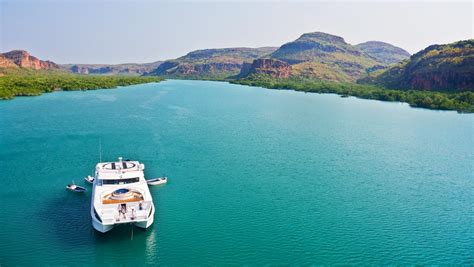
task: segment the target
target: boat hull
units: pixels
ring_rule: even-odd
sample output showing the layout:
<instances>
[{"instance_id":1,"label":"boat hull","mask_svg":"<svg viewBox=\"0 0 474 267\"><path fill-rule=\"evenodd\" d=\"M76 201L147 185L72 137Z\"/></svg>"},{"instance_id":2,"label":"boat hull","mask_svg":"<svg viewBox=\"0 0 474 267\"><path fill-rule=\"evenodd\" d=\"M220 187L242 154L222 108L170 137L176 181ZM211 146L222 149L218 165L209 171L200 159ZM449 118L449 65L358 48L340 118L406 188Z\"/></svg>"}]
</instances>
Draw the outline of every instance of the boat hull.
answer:
<instances>
[{"instance_id":1,"label":"boat hull","mask_svg":"<svg viewBox=\"0 0 474 267\"><path fill-rule=\"evenodd\" d=\"M86 191L86 189L81 187L72 188L69 186L67 186L66 189L70 191L78 193L82 193Z\"/></svg>"},{"instance_id":2,"label":"boat hull","mask_svg":"<svg viewBox=\"0 0 474 267\"><path fill-rule=\"evenodd\" d=\"M102 233L105 233L113 229L114 225L104 225L100 222L94 218L93 217L92 222L93 228L98 231Z\"/></svg>"},{"instance_id":3,"label":"boat hull","mask_svg":"<svg viewBox=\"0 0 474 267\"><path fill-rule=\"evenodd\" d=\"M148 185L159 185L167 183L167 179L166 177L164 178L160 178L148 180L146 181Z\"/></svg>"},{"instance_id":4,"label":"boat hull","mask_svg":"<svg viewBox=\"0 0 474 267\"><path fill-rule=\"evenodd\" d=\"M148 216L148 220L139 222L135 222L135 225L139 227L144 229L148 228L152 225L154 221L154 217L155 211L154 204L152 207L152 211L149 217Z\"/></svg>"},{"instance_id":5,"label":"boat hull","mask_svg":"<svg viewBox=\"0 0 474 267\"><path fill-rule=\"evenodd\" d=\"M104 233L105 233L113 229L116 224L113 224L105 225L96 218L92 210L91 212L93 228L99 232ZM155 208L153 204L152 209L152 211L149 216L148 219L143 221L129 222L127 223L132 223L138 227L145 229L149 228L153 223L154 221ZM119 223L116 225L123 224L128 224L126 223Z\"/></svg>"}]
</instances>

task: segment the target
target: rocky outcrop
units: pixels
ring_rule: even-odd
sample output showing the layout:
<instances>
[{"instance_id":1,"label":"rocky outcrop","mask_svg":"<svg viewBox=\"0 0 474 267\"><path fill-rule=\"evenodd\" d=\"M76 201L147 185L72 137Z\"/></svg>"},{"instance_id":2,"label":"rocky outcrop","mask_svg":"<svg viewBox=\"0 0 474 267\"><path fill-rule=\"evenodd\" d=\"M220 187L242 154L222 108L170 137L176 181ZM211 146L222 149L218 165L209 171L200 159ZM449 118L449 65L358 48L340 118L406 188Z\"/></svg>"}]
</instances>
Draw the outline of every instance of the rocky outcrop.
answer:
<instances>
[{"instance_id":1,"label":"rocky outcrop","mask_svg":"<svg viewBox=\"0 0 474 267\"><path fill-rule=\"evenodd\" d=\"M249 63L245 63L240 72L239 77L245 77L251 74L258 75L266 75L270 76L274 78L288 78L291 73L291 65L283 61L278 60L274 59L263 58L254 60L251 64Z\"/></svg>"},{"instance_id":2,"label":"rocky outcrop","mask_svg":"<svg viewBox=\"0 0 474 267\"><path fill-rule=\"evenodd\" d=\"M433 90L446 91L474 91L474 39L443 45L432 45L410 57L411 58L382 72L375 72L367 77L358 81L360 83L367 83L381 85L388 88L399 89Z\"/></svg>"},{"instance_id":3,"label":"rocky outcrop","mask_svg":"<svg viewBox=\"0 0 474 267\"><path fill-rule=\"evenodd\" d=\"M59 67L56 63L49 61L44 61L32 56L27 52L23 50L15 50L5 53L2 54L5 59L7 59L17 66L22 68L35 69L33 70L48 69L58 69Z\"/></svg>"},{"instance_id":4,"label":"rocky outcrop","mask_svg":"<svg viewBox=\"0 0 474 267\"><path fill-rule=\"evenodd\" d=\"M416 73L410 78L409 83L409 87L418 89L427 90L440 90L447 89L447 90L468 91L466 90L474 91L474 72L470 73L465 72L463 73L453 71L451 72L443 72L421 73Z\"/></svg>"},{"instance_id":5,"label":"rocky outcrop","mask_svg":"<svg viewBox=\"0 0 474 267\"><path fill-rule=\"evenodd\" d=\"M0 54L0 68L17 68L18 66L12 61L8 59L2 54Z\"/></svg>"}]
</instances>

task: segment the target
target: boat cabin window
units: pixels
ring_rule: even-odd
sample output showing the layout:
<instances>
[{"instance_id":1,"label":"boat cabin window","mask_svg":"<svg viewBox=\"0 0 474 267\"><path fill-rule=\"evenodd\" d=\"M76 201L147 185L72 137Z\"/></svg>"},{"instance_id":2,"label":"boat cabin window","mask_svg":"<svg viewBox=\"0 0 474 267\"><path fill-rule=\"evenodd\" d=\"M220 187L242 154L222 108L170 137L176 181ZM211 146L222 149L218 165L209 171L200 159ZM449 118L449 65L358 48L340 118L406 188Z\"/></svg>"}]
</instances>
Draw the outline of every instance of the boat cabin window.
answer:
<instances>
[{"instance_id":1,"label":"boat cabin window","mask_svg":"<svg viewBox=\"0 0 474 267\"><path fill-rule=\"evenodd\" d=\"M102 179L102 184L127 184L139 182L139 177L134 177L136 178L117 179Z\"/></svg>"}]
</instances>

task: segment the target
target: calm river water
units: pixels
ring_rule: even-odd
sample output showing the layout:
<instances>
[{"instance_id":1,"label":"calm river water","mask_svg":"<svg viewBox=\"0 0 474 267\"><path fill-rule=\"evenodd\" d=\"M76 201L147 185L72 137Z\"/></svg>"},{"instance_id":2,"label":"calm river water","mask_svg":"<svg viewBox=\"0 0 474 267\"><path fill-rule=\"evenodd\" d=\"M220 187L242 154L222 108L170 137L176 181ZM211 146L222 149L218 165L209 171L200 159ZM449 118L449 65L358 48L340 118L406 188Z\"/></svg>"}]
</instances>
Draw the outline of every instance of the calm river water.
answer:
<instances>
[{"instance_id":1,"label":"calm river water","mask_svg":"<svg viewBox=\"0 0 474 267\"><path fill-rule=\"evenodd\" d=\"M27 265L110 265L160 264L164 265L321 264L474 264L473 115L411 108L403 104L288 91L271 90L216 82L171 80L156 84L137 85L118 89L80 92L60 92L0 102L0 169L1 201L0 262L2 266ZM119 227L104 235L93 231L89 214L90 190L83 195L67 192L64 186L74 180L80 186L99 160L99 138L102 143L103 160L114 160L120 156L144 162L146 177L151 178L165 174L170 177L168 185L150 188L157 208L154 225L146 231L133 229L129 226Z\"/></svg>"}]
</instances>

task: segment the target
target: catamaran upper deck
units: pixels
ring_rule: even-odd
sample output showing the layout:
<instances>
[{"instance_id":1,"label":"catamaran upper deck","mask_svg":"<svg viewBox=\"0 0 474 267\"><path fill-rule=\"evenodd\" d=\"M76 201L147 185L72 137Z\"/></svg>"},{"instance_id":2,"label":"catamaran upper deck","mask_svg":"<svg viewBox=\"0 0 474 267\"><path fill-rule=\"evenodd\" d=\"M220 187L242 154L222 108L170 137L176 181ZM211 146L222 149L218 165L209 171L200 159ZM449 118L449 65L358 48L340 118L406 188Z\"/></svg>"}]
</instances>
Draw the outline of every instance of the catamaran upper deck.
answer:
<instances>
[{"instance_id":1,"label":"catamaran upper deck","mask_svg":"<svg viewBox=\"0 0 474 267\"><path fill-rule=\"evenodd\" d=\"M139 163L138 161L122 161L120 158L118 162L104 162L96 164L96 178L101 179L122 179L133 178L143 176L144 165Z\"/></svg>"}]
</instances>

